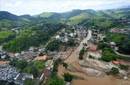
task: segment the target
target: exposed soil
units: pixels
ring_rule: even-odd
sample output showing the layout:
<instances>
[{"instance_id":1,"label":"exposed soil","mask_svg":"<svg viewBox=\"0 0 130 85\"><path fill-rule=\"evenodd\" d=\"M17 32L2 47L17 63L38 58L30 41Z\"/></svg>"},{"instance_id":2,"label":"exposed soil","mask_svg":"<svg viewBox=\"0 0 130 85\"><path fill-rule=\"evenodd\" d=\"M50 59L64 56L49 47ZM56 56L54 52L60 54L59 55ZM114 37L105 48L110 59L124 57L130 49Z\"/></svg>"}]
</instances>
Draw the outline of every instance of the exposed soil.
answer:
<instances>
[{"instance_id":1,"label":"exposed soil","mask_svg":"<svg viewBox=\"0 0 130 85\"><path fill-rule=\"evenodd\" d=\"M127 80L117 79L114 77L110 76L106 76L104 77L87 77L87 79L85 80L79 80L81 79L74 80L72 81L72 85L130 85L130 80Z\"/></svg>"}]
</instances>

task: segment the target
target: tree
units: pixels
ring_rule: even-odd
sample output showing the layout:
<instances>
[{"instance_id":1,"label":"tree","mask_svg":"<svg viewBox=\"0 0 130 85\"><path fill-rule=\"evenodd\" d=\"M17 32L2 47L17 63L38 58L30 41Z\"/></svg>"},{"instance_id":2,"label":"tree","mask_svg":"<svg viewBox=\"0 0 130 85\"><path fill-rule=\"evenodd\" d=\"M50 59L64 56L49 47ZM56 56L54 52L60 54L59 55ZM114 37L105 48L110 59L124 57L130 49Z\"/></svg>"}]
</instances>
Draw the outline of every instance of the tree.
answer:
<instances>
[{"instance_id":1,"label":"tree","mask_svg":"<svg viewBox=\"0 0 130 85\"><path fill-rule=\"evenodd\" d=\"M103 54L101 58L101 60L108 62L113 61L111 60L116 60L118 57L112 50L111 48L104 48L103 50Z\"/></svg>"},{"instance_id":2,"label":"tree","mask_svg":"<svg viewBox=\"0 0 130 85\"><path fill-rule=\"evenodd\" d=\"M39 82L33 79L27 79L24 81L24 85L38 85L37 82Z\"/></svg>"},{"instance_id":3,"label":"tree","mask_svg":"<svg viewBox=\"0 0 130 85\"><path fill-rule=\"evenodd\" d=\"M128 70L129 68L129 66L127 65L120 64L119 67L124 70Z\"/></svg>"},{"instance_id":4,"label":"tree","mask_svg":"<svg viewBox=\"0 0 130 85\"><path fill-rule=\"evenodd\" d=\"M22 29L19 30L19 34L15 35L17 36L13 38L13 39L9 37L7 36L9 36L9 32L6 32L6 36L4 36L6 40L12 39L8 42L7 42L3 45L3 49L10 52L20 52L26 50L30 49L28 48L32 46L33 46L37 47L41 45L45 45L47 43L51 36L52 36L63 26L60 24L45 24L43 25L35 25L35 26L33 25L29 27L28 25L26 28L26 26ZM52 44L48 47L51 48L48 50L57 50L59 46L60 43L57 44L57 42L53 44L51 43ZM0 37L0 41L1 43L1 39ZM0 34L1 36L1 32ZM2 41L3 43L3 40Z\"/></svg>"},{"instance_id":5,"label":"tree","mask_svg":"<svg viewBox=\"0 0 130 85\"><path fill-rule=\"evenodd\" d=\"M130 39L129 39L127 40L126 40L122 42L121 43L119 46L119 52L129 55L130 53ZM125 44L124 45L124 43L125 43Z\"/></svg>"},{"instance_id":6,"label":"tree","mask_svg":"<svg viewBox=\"0 0 130 85\"><path fill-rule=\"evenodd\" d=\"M65 73L64 76L64 80L68 82L71 82L73 78L73 76L71 74L67 73Z\"/></svg>"},{"instance_id":7,"label":"tree","mask_svg":"<svg viewBox=\"0 0 130 85\"><path fill-rule=\"evenodd\" d=\"M79 59L82 60L83 58L83 57L85 50L83 47L80 51L79 55Z\"/></svg>"},{"instance_id":8,"label":"tree","mask_svg":"<svg viewBox=\"0 0 130 85\"><path fill-rule=\"evenodd\" d=\"M63 65L67 70L68 64L63 62Z\"/></svg>"},{"instance_id":9,"label":"tree","mask_svg":"<svg viewBox=\"0 0 130 85\"><path fill-rule=\"evenodd\" d=\"M56 73L57 73L59 64L63 63L62 62L62 60L60 58L58 59L54 62L53 72Z\"/></svg>"},{"instance_id":10,"label":"tree","mask_svg":"<svg viewBox=\"0 0 130 85\"><path fill-rule=\"evenodd\" d=\"M34 77L37 77L43 70L45 66L45 62L41 61L36 61L28 62L24 60L20 60L14 59L10 62L10 66L11 65L15 67L21 71L22 72L33 74Z\"/></svg>"},{"instance_id":11,"label":"tree","mask_svg":"<svg viewBox=\"0 0 130 85\"><path fill-rule=\"evenodd\" d=\"M53 41L49 43L46 47L47 50L52 51L58 51L60 47L61 42L58 40L53 40Z\"/></svg>"},{"instance_id":12,"label":"tree","mask_svg":"<svg viewBox=\"0 0 130 85\"><path fill-rule=\"evenodd\" d=\"M76 46L76 44L74 40L75 39L69 39L69 41L67 43L68 46L72 46L70 47Z\"/></svg>"},{"instance_id":13,"label":"tree","mask_svg":"<svg viewBox=\"0 0 130 85\"><path fill-rule=\"evenodd\" d=\"M109 47L106 43L102 42L99 42L98 47L98 49L103 49Z\"/></svg>"},{"instance_id":14,"label":"tree","mask_svg":"<svg viewBox=\"0 0 130 85\"><path fill-rule=\"evenodd\" d=\"M117 75L119 72L118 68L112 67L110 73L114 75Z\"/></svg>"},{"instance_id":15,"label":"tree","mask_svg":"<svg viewBox=\"0 0 130 85\"><path fill-rule=\"evenodd\" d=\"M22 70L28 65L27 61L23 60L21 60L13 59L12 61L11 59L10 65L14 66L20 70Z\"/></svg>"},{"instance_id":16,"label":"tree","mask_svg":"<svg viewBox=\"0 0 130 85\"><path fill-rule=\"evenodd\" d=\"M65 85L65 84L64 80L59 78L56 76L53 77L48 80L48 84L46 85Z\"/></svg>"}]
</instances>

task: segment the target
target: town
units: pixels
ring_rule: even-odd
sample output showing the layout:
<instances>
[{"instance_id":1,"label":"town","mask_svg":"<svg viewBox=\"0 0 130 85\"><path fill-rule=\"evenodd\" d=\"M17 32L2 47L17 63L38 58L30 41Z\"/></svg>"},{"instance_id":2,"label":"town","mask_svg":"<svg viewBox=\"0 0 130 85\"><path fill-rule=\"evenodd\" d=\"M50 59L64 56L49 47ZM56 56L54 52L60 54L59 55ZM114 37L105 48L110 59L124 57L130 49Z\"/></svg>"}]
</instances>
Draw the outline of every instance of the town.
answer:
<instances>
[{"instance_id":1,"label":"town","mask_svg":"<svg viewBox=\"0 0 130 85\"><path fill-rule=\"evenodd\" d=\"M130 0L0 0L0 85L130 85Z\"/></svg>"},{"instance_id":2,"label":"town","mask_svg":"<svg viewBox=\"0 0 130 85\"><path fill-rule=\"evenodd\" d=\"M57 73L62 79L64 74L66 74L76 76L79 78L83 78L84 80L84 76L80 76L80 74L99 77L104 76L108 74L113 74L113 73L118 74L118 77L122 78L120 79L128 80L130 76L128 75L130 74L129 67L130 63L122 60L120 59L112 59L108 60L102 57L104 54L103 55L103 50L98 46L102 43L106 43L111 50L113 50L114 54L117 55L124 55L121 57L129 57L129 55L122 54L118 52L118 47L117 47L115 42L113 41L107 42L103 40L108 36L103 33L105 32L100 32L100 30L96 29L87 29L84 27L76 25L77 26L70 27L69 29L65 28L64 28L55 35L52 38L50 42L45 45L45 47L38 47L40 48L35 47L31 47L26 51L22 51L19 53L14 53L3 51L1 48L0 57L1 55L0 66L0 76L1 76L0 80L4 80L9 82L13 82L16 84L20 85L24 85L24 82L29 79L34 80L39 84L41 83L46 84L48 78L52 75L55 70L53 69L57 69ZM36 65L40 64L44 66L41 66L37 67L40 73L36 75L35 71L30 73L25 73L22 68L25 68L22 66L27 65L25 64L30 62L37 63ZM54 41L59 41L62 46L62 49L55 51L53 51L57 49L54 47L49 47L49 44ZM124 34L128 32L123 30L117 31L115 28L110 30L110 32L124 33ZM65 81L68 82L67 85L71 85L70 80ZM57 62L58 61L59 61L57 65L59 66L55 66ZM18 67L17 68L17 63L20 66ZM19 30L15 31L18 32L18 31ZM19 62L20 62L22 63L18 63Z\"/></svg>"}]
</instances>

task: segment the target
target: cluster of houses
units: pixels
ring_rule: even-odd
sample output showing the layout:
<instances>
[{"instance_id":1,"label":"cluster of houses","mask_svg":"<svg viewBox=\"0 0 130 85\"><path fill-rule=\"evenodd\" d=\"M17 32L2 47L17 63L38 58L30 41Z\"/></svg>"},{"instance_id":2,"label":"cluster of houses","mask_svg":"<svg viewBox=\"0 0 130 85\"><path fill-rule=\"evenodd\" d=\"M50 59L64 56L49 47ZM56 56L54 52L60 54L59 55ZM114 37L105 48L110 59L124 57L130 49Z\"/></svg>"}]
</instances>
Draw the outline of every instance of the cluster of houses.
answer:
<instances>
[{"instance_id":1,"label":"cluster of houses","mask_svg":"<svg viewBox=\"0 0 130 85\"><path fill-rule=\"evenodd\" d=\"M33 75L28 74L24 73L20 73L16 68L9 65L3 65L5 66L1 65L0 66L0 80L2 80L10 82L14 82L15 84L22 85L24 84L24 80L27 79L33 79Z\"/></svg>"},{"instance_id":2,"label":"cluster of houses","mask_svg":"<svg viewBox=\"0 0 130 85\"><path fill-rule=\"evenodd\" d=\"M13 82L17 85L24 85L24 81L27 79L34 79L34 78L32 74L24 73L19 72L16 68L9 65L9 61L5 58L16 58L21 60L25 59L23 60L32 61L46 61L46 65L45 69L44 69L42 74L40 78L39 77L39 81L41 78L42 80L45 79L46 81L47 77L51 76L50 75L53 67L53 62L52 57L50 61L50 57L48 55L44 54L44 50L45 50L44 48L40 48L30 47L31 48L27 51L23 51L19 53L7 53L3 51L0 52L0 59L1 57L0 64L0 80L4 80L9 82Z\"/></svg>"},{"instance_id":3,"label":"cluster of houses","mask_svg":"<svg viewBox=\"0 0 130 85\"><path fill-rule=\"evenodd\" d=\"M13 77L14 81L13 82L18 85L24 85L24 81L27 79L34 79L34 78L32 74L22 73L18 73L15 77L14 79Z\"/></svg>"},{"instance_id":4,"label":"cluster of houses","mask_svg":"<svg viewBox=\"0 0 130 85\"><path fill-rule=\"evenodd\" d=\"M46 83L46 81L50 76L53 70L54 62L53 60L47 60L45 64L45 70L44 68L43 72L40 77L39 80L42 81L44 80L44 83Z\"/></svg>"},{"instance_id":5,"label":"cluster of houses","mask_svg":"<svg viewBox=\"0 0 130 85\"><path fill-rule=\"evenodd\" d=\"M14 57L21 60L23 59L28 61L32 61L34 59L42 52L44 52L45 49L43 48L30 47L28 51L22 51L19 53L9 53L9 56L13 58Z\"/></svg>"},{"instance_id":6,"label":"cluster of houses","mask_svg":"<svg viewBox=\"0 0 130 85\"><path fill-rule=\"evenodd\" d=\"M8 59L9 57L9 56L6 52L2 51L0 51L0 59Z\"/></svg>"},{"instance_id":7,"label":"cluster of houses","mask_svg":"<svg viewBox=\"0 0 130 85\"><path fill-rule=\"evenodd\" d=\"M8 66L0 66L0 80L7 80L11 81L12 80L16 77L18 73L16 69L14 67Z\"/></svg>"},{"instance_id":8,"label":"cluster of houses","mask_svg":"<svg viewBox=\"0 0 130 85\"><path fill-rule=\"evenodd\" d=\"M121 28L114 28L110 30L110 32L115 33L119 33L126 34L130 33L130 29L125 28L119 29Z\"/></svg>"},{"instance_id":9,"label":"cluster of houses","mask_svg":"<svg viewBox=\"0 0 130 85\"><path fill-rule=\"evenodd\" d=\"M92 39L93 41L97 43L100 41L102 41L105 37L105 35L104 34L99 31L101 30L95 29L92 30L92 36L93 34Z\"/></svg>"},{"instance_id":10,"label":"cluster of houses","mask_svg":"<svg viewBox=\"0 0 130 85\"><path fill-rule=\"evenodd\" d=\"M63 42L67 42L71 39L75 39L79 41L83 39L83 38L87 36L87 29L86 29L81 26L73 26L72 28L68 29L63 29L60 33L55 36L55 39L59 40Z\"/></svg>"},{"instance_id":11,"label":"cluster of houses","mask_svg":"<svg viewBox=\"0 0 130 85\"><path fill-rule=\"evenodd\" d=\"M55 36L55 39L59 40L63 42L68 42L70 38L71 39L73 38L77 35L76 34L75 32L66 32L66 29L63 29L62 32L61 32Z\"/></svg>"}]
</instances>

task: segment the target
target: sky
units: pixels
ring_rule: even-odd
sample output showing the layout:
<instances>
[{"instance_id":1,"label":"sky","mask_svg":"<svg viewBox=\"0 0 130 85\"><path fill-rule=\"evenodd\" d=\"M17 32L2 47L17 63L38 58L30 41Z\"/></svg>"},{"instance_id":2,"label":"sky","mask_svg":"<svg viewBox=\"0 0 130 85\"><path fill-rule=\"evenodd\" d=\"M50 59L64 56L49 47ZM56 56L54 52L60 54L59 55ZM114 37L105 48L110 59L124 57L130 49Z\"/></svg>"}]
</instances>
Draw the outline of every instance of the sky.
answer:
<instances>
[{"instance_id":1,"label":"sky","mask_svg":"<svg viewBox=\"0 0 130 85\"><path fill-rule=\"evenodd\" d=\"M34 15L44 12L64 12L69 11L75 9L82 9L80 10L87 9L92 9L97 10L106 9L110 9L122 7L130 5L130 0L0 0L0 11L6 11L19 15L27 14Z\"/></svg>"}]
</instances>

